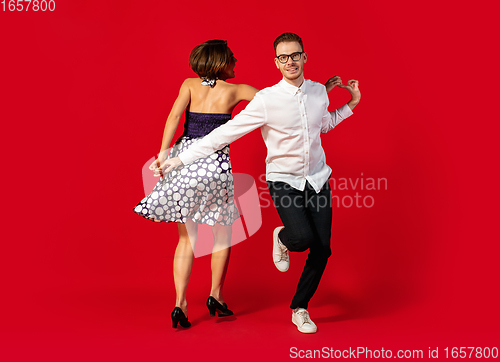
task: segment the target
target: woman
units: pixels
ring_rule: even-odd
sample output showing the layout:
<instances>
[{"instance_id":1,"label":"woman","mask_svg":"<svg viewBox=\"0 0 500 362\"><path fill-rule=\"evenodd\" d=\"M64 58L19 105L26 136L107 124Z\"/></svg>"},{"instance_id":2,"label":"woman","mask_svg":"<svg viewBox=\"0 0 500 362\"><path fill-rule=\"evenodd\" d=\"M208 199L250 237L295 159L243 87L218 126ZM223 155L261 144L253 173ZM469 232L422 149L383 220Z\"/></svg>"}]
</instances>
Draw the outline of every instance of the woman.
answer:
<instances>
[{"instance_id":1,"label":"woman","mask_svg":"<svg viewBox=\"0 0 500 362\"><path fill-rule=\"evenodd\" d=\"M228 146L208 157L173 171L164 177L159 166L167 157L168 149L183 112L186 110L184 133L175 143L170 153L170 157L175 157L199 139L230 119L232 111L241 100L250 101L258 90L248 85L226 83L227 79L235 78L234 70L236 59L224 40L210 40L195 47L190 54L189 65L199 77L186 79L181 86L178 96L167 119L159 156L150 166L157 176L162 176L150 195L146 196L134 209L136 213L146 218L159 222L178 222L179 239L174 258L174 280L176 292L176 306L171 315L174 329L179 322L182 327L189 328L186 293L192 267L198 224L202 223L211 225L214 237L214 244L211 261L212 277L212 287L207 303L210 315L227 316L233 314L224 302L222 291L230 254L231 224L240 216L234 204L234 191Z\"/></svg>"}]
</instances>

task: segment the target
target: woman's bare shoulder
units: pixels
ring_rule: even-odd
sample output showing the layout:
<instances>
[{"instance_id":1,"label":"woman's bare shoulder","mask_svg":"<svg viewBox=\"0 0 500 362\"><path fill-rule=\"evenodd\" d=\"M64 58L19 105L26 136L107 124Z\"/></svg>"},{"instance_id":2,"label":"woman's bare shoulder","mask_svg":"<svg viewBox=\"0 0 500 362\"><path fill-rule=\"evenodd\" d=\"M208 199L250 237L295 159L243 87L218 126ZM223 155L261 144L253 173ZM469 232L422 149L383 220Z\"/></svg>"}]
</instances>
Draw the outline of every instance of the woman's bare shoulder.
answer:
<instances>
[{"instance_id":1,"label":"woman's bare shoulder","mask_svg":"<svg viewBox=\"0 0 500 362\"><path fill-rule=\"evenodd\" d=\"M252 100L255 95L259 90L258 89L246 84L238 84L238 94L241 99L248 100L248 101Z\"/></svg>"},{"instance_id":2,"label":"woman's bare shoulder","mask_svg":"<svg viewBox=\"0 0 500 362\"><path fill-rule=\"evenodd\" d=\"M234 91L237 92L244 92L253 91L257 92L259 90L247 84L231 83L230 83L223 81L225 82L220 82Z\"/></svg>"},{"instance_id":3,"label":"woman's bare shoulder","mask_svg":"<svg viewBox=\"0 0 500 362\"><path fill-rule=\"evenodd\" d=\"M201 82L200 78L186 78L183 82L181 86L181 90L183 89L188 90L191 92L196 91L196 89L200 87L201 83Z\"/></svg>"},{"instance_id":4,"label":"woman's bare shoulder","mask_svg":"<svg viewBox=\"0 0 500 362\"><path fill-rule=\"evenodd\" d=\"M186 78L183 83L184 84L189 86L196 85L201 83L201 79L199 78Z\"/></svg>"},{"instance_id":5,"label":"woman's bare shoulder","mask_svg":"<svg viewBox=\"0 0 500 362\"><path fill-rule=\"evenodd\" d=\"M253 90L258 91L258 89L254 87L247 84L236 84L240 89L249 90Z\"/></svg>"}]
</instances>

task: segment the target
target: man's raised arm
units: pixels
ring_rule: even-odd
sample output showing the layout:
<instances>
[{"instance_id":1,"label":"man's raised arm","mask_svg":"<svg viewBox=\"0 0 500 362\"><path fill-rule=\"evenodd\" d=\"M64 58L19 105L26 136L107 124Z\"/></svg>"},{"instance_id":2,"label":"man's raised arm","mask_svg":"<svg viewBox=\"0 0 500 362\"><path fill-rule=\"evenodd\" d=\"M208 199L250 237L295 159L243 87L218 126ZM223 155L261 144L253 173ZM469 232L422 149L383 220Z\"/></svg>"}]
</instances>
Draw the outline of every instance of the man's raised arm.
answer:
<instances>
[{"instance_id":1,"label":"man's raised arm","mask_svg":"<svg viewBox=\"0 0 500 362\"><path fill-rule=\"evenodd\" d=\"M325 85L326 87L326 91L328 92L336 86L346 89L351 93L351 99L348 103L332 112L328 112L327 107L323 116L321 132L325 133L331 130L336 126L343 120L347 118L353 114L352 110L359 103L361 96L358 85L360 83L356 80L349 80L346 85L342 84L340 77L336 76L328 81ZM325 99L328 107L329 102L327 94Z\"/></svg>"}]
</instances>

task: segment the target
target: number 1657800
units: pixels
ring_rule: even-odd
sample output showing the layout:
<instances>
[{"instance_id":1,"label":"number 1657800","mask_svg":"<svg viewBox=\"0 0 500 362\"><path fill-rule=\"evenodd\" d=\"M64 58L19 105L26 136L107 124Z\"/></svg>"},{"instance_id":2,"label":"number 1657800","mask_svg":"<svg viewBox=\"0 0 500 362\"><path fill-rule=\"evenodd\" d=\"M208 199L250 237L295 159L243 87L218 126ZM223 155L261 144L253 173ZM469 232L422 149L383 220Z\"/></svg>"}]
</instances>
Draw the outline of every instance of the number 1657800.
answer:
<instances>
[{"instance_id":1,"label":"number 1657800","mask_svg":"<svg viewBox=\"0 0 500 362\"><path fill-rule=\"evenodd\" d=\"M56 5L54 0L1 0L0 4L2 4L2 10L5 11L36 11L34 12L41 11L54 11Z\"/></svg>"}]
</instances>

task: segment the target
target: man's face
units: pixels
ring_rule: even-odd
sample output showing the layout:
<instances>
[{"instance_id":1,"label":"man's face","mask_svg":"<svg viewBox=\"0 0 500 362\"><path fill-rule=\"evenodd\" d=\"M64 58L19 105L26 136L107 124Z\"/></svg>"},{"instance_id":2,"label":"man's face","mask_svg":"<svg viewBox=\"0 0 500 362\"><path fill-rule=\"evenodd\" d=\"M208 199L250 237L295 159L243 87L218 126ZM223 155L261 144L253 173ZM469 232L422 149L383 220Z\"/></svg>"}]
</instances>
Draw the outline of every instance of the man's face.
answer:
<instances>
[{"instance_id":1,"label":"man's face","mask_svg":"<svg viewBox=\"0 0 500 362\"><path fill-rule=\"evenodd\" d=\"M307 60L307 56L306 53L302 53L299 60L295 61L292 60L292 57L288 57L287 63L282 63L275 57L275 63L277 67L281 72L283 76L288 82L298 86L302 83L303 79L303 72L304 64ZM277 45L276 50L276 54L278 58L281 55L289 55L302 52L303 50L298 42L282 42Z\"/></svg>"}]
</instances>

